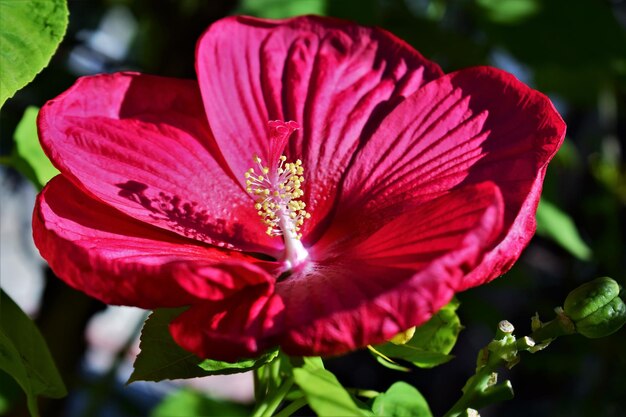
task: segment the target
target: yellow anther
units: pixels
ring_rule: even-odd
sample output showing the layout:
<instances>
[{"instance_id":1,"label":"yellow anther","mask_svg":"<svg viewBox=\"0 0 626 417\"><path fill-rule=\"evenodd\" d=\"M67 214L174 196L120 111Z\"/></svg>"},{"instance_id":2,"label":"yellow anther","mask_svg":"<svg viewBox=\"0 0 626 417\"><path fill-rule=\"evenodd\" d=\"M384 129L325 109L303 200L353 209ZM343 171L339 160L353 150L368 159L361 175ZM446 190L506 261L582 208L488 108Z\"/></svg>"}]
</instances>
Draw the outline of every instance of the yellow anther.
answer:
<instances>
[{"instance_id":1,"label":"yellow anther","mask_svg":"<svg viewBox=\"0 0 626 417\"><path fill-rule=\"evenodd\" d=\"M301 160L287 163L285 154L279 157L279 165L274 168L276 172L270 172L270 167L262 165L262 159L255 155L254 162L259 165L257 172L252 167L244 173L248 193L257 196L254 206L263 223L267 226L266 233L270 236L287 235L299 240L302 235L298 233L306 218L310 218L310 214L305 211L306 204L298 199L305 194L301 188L304 180L302 162Z\"/></svg>"}]
</instances>

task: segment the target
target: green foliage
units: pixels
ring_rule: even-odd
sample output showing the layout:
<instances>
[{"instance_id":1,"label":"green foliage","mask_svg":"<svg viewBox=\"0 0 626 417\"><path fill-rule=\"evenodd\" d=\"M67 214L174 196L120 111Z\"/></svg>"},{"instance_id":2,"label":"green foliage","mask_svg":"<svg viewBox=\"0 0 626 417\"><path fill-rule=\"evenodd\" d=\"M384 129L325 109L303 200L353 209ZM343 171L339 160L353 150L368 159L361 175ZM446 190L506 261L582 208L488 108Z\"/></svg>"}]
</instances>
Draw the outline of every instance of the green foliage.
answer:
<instances>
[{"instance_id":1,"label":"green foliage","mask_svg":"<svg viewBox=\"0 0 626 417\"><path fill-rule=\"evenodd\" d=\"M626 60L626 34L615 17L608 2L601 2L594 0L552 0L548 1L528 0L480 0L474 10L477 22L491 43L504 48L526 65L531 66L534 73L536 87L545 92L557 93L573 102L580 103L593 103L597 98L598 91L613 82L618 73L618 63Z\"/></svg>"},{"instance_id":2,"label":"green foliage","mask_svg":"<svg viewBox=\"0 0 626 417\"><path fill-rule=\"evenodd\" d=\"M297 15L316 14L321 15L325 12L327 0L242 0L239 8L236 14L246 14L266 18L271 18L275 19L292 17Z\"/></svg>"},{"instance_id":3,"label":"green foliage","mask_svg":"<svg viewBox=\"0 0 626 417\"><path fill-rule=\"evenodd\" d=\"M59 172L52 164L43 151L40 144L37 131L36 120L39 108L31 106L26 109L22 118L18 125L14 134L15 146L10 159L10 164L17 170L30 180L40 190L46 183Z\"/></svg>"},{"instance_id":4,"label":"green foliage","mask_svg":"<svg viewBox=\"0 0 626 417\"><path fill-rule=\"evenodd\" d=\"M432 417L428 404L420 392L412 386L404 382L396 382L384 393L376 397L373 404L372 409L377 416L396 417Z\"/></svg>"},{"instance_id":5,"label":"green foliage","mask_svg":"<svg viewBox=\"0 0 626 417\"><path fill-rule=\"evenodd\" d=\"M414 336L406 344L400 345L389 343L381 345L375 347L375 350L390 358L401 359L412 363L416 366L422 368L431 368L447 362L454 357L449 354L455 344L462 327L456 312L459 306L459 302L455 299L445 306L426 323L416 329Z\"/></svg>"},{"instance_id":6,"label":"green foliage","mask_svg":"<svg viewBox=\"0 0 626 417\"><path fill-rule=\"evenodd\" d=\"M360 408L354 400L332 373L322 368L312 369L307 367L293 369L293 373L296 384L301 388L307 400L310 407L320 416L346 417L363 416L372 415L369 412Z\"/></svg>"},{"instance_id":7,"label":"green foliage","mask_svg":"<svg viewBox=\"0 0 626 417\"><path fill-rule=\"evenodd\" d=\"M17 91L33 80L36 75L47 65L64 35L68 21L68 13L66 0L0 0L0 55L0 107Z\"/></svg>"},{"instance_id":8,"label":"green foliage","mask_svg":"<svg viewBox=\"0 0 626 417\"><path fill-rule=\"evenodd\" d=\"M27 395L27 405L32 416L39 416L36 397L40 395L48 397L57 398L65 396L67 392L63 382L58 372L44 339L30 318L4 292L0 290L0 368L15 379Z\"/></svg>"},{"instance_id":9,"label":"green foliage","mask_svg":"<svg viewBox=\"0 0 626 417\"><path fill-rule=\"evenodd\" d=\"M154 311L146 321L142 330L140 340L140 352L134 363L134 370L129 379L128 383L139 380L152 381L160 381L166 379L177 379L201 377L210 375L229 374L244 372L251 370L272 361L278 355L278 351L272 351L263 355L256 359L247 359L232 363L199 358L193 354L186 351L175 343L169 332L168 326L171 321L185 309L159 309Z\"/></svg>"},{"instance_id":10,"label":"green foliage","mask_svg":"<svg viewBox=\"0 0 626 417\"><path fill-rule=\"evenodd\" d=\"M207 397L206 395L190 389L182 389L169 395L158 405L153 409L150 415L152 417L186 417L209 416L245 417L249 415L250 410L246 407L236 403L225 401L221 401Z\"/></svg>"},{"instance_id":11,"label":"green foliage","mask_svg":"<svg viewBox=\"0 0 626 417\"><path fill-rule=\"evenodd\" d=\"M571 254L582 260L589 260L592 254L591 250L582 239L579 234L575 224L569 216L553 204L542 198L537 210L537 234L551 239L557 243Z\"/></svg>"},{"instance_id":12,"label":"green foliage","mask_svg":"<svg viewBox=\"0 0 626 417\"><path fill-rule=\"evenodd\" d=\"M484 11L490 21L497 23L508 24L517 23L527 19L538 13L541 9L540 0L478 0L477 2Z\"/></svg>"}]
</instances>

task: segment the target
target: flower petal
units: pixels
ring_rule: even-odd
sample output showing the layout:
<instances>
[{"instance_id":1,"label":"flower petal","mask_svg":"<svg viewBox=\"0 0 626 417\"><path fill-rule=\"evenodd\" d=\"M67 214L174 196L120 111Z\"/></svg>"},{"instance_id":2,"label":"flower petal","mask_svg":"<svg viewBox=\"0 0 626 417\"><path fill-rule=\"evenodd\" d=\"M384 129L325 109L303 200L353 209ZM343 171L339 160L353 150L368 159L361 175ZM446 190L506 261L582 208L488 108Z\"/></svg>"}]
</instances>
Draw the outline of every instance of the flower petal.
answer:
<instances>
[{"instance_id":1,"label":"flower petal","mask_svg":"<svg viewBox=\"0 0 626 417\"><path fill-rule=\"evenodd\" d=\"M355 223L375 224L460 185L492 181L502 190L505 208L504 229L496 248L489 253L481 267L466 277L459 290L486 282L507 271L534 234L534 216L547 164L559 148L565 134L565 125L547 97L529 88L507 73L493 68L479 67L450 74L431 82L403 102L385 119L371 139L356 156L343 184L343 193L337 211L339 221L350 216Z\"/></svg>"},{"instance_id":2,"label":"flower petal","mask_svg":"<svg viewBox=\"0 0 626 417\"><path fill-rule=\"evenodd\" d=\"M42 145L57 168L78 187L107 204L137 219L197 240L228 247L276 253L281 243L267 237L249 198L237 183L226 174L213 155L219 155L207 124L197 82L126 73L81 78L71 89L45 105L41 110L38 122Z\"/></svg>"},{"instance_id":3,"label":"flower petal","mask_svg":"<svg viewBox=\"0 0 626 417\"><path fill-rule=\"evenodd\" d=\"M250 291L218 303L205 303L194 306L175 321L170 328L176 340L184 347L202 357L227 360L255 356L279 343L286 353L294 355L334 355L388 339L406 328L423 323L453 296L455 287L465 274L481 261L485 250L500 233L503 211L501 193L492 183L484 183L455 190L400 217L349 250L345 248L334 256L312 262L277 284L274 294ZM206 317L212 317L208 326Z\"/></svg>"},{"instance_id":4,"label":"flower petal","mask_svg":"<svg viewBox=\"0 0 626 417\"><path fill-rule=\"evenodd\" d=\"M252 164L252 157L257 154L267 161L268 151L267 120L294 120L302 127L289 142L287 155L291 159L302 158L305 169L305 197L308 211L314 214L312 219L304 225L304 234L323 218L335 202L336 186L359 141L366 140L380 120L406 96L412 94L424 83L443 75L438 66L424 58L407 44L382 29L360 27L351 23L322 17L309 16L279 21L270 21L244 17L226 18L212 25L199 41L197 48L197 72L209 123L226 161L239 181L243 181L243 174Z\"/></svg>"},{"instance_id":5,"label":"flower petal","mask_svg":"<svg viewBox=\"0 0 626 417\"><path fill-rule=\"evenodd\" d=\"M268 349L278 344L277 338L271 336L270 329L275 329L283 316L284 310L284 305L280 297L267 293L261 288L252 287L218 303L205 302L194 305L170 323L170 332L177 343L182 347L200 357L231 362L235 362L239 360L258 357Z\"/></svg>"},{"instance_id":6,"label":"flower petal","mask_svg":"<svg viewBox=\"0 0 626 417\"><path fill-rule=\"evenodd\" d=\"M287 335L281 339L282 350L293 355L334 355L388 340L401 331L425 322L451 299L464 276L482 261L484 254L501 232L504 208L500 190L491 182L462 187L421 205L395 219L349 250L344 249L333 258L321 261L308 273L277 283L277 293L285 302Z\"/></svg>"},{"instance_id":7,"label":"flower petal","mask_svg":"<svg viewBox=\"0 0 626 417\"><path fill-rule=\"evenodd\" d=\"M55 273L71 286L107 303L137 306L144 308L173 307L197 303L204 299L216 299L228 297L245 286L267 285L268 283L248 280L234 283L224 279L225 274L214 273L210 278L206 272L210 265L226 264L225 271L231 270L233 262L255 262L256 260L237 252L208 246L135 220L87 196L62 176L56 176L44 189L38 197L33 217L33 232L36 245Z\"/></svg>"}]
</instances>

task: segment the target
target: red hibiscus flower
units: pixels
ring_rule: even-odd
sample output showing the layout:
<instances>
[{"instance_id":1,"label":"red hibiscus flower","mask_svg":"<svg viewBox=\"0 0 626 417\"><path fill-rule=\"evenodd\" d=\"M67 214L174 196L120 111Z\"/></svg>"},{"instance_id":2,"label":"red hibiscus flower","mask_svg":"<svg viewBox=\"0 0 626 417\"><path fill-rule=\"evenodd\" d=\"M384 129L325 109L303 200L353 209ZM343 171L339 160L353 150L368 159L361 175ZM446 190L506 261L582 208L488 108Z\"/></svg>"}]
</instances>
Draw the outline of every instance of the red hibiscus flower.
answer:
<instances>
[{"instance_id":1,"label":"red hibiscus flower","mask_svg":"<svg viewBox=\"0 0 626 417\"><path fill-rule=\"evenodd\" d=\"M563 140L565 125L548 99L505 72L484 66L446 74L405 43L385 31L321 17L301 17L277 22L234 16L214 23L198 41L196 59L198 82L124 72L81 78L71 89L42 107L38 122L42 146L61 173L39 194L34 215L34 238L39 249L56 274L72 286L107 303L154 308L189 306L169 327L174 339L184 348L202 357L227 360L254 356L275 345L294 355L331 355L387 340L409 327L423 323L457 292L489 281L508 270L536 230L534 216L546 167Z\"/></svg>"}]
</instances>

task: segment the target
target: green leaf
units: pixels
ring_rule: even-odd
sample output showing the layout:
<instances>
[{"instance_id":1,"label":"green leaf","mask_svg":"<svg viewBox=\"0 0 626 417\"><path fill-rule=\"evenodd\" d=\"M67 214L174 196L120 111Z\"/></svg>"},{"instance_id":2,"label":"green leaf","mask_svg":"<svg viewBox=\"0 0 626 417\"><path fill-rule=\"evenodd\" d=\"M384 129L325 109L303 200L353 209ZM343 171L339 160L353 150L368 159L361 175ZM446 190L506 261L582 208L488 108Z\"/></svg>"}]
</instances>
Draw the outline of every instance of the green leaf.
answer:
<instances>
[{"instance_id":1,"label":"green leaf","mask_svg":"<svg viewBox=\"0 0 626 417\"><path fill-rule=\"evenodd\" d=\"M541 11L540 0L478 0L477 2L480 7L483 8L489 20L497 23L510 24L523 21L535 15Z\"/></svg>"},{"instance_id":2,"label":"green leaf","mask_svg":"<svg viewBox=\"0 0 626 417\"><path fill-rule=\"evenodd\" d=\"M41 395L54 398L64 397L67 392L43 337L33 322L13 301L7 294L0 290L0 369L12 376L22 388L27 396L27 402L30 413L34 416L38 415L36 396Z\"/></svg>"},{"instance_id":3,"label":"green leaf","mask_svg":"<svg viewBox=\"0 0 626 417\"><path fill-rule=\"evenodd\" d=\"M52 178L59 173L45 154L40 144L37 131L36 120L39 109L31 106L27 108L14 133L15 147L11 159L11 165L17 170L32 181L35 186L40 189Z\"/></svg>"},{"instance_id":4,"label":"green leaf","mask_svg":"<svg viewBox=\"0 0 626 417\"><path fill-rule=\"evenodd\" d=\"M246 14L266 18L271 18L275 19L286 18L300 15L313 14L321 15L325 14L327 0L242 0L236 14Z\"/></svg>"},{"instance_id":5,"label":"green leaf","mask_svg":"<svg viewBox=\"0 0 626 417\"><path fill-rule=\"evenodd\" d=\"M190 389L182 389L169 395L159 404L153 409L150 415L152 417L182 417L215 416L244 417L250 415L250 410L246 407L240 404L226 401L221 401L207 397L206 395Z\"/></svg>"},{"instance_id":6,"label":"green leaf","mask_svg":"<svg viewBox=\"0 0 626 417\"><path fill-rule=\"evenodd\" d=\"M294 368L293 373L296 384L301 388L311 408L321 417L326 416L341 417L366 416L372 414L360 408L331 372L324 369Z\"/></svg>"},{"instance_id":7,"label":"green leaf","mask_svg":"<svg viewBox=\"0 0 626 417\"><path fill-rule=\"evenodd\" d=\"M390 358L402 359L422 368L431 368L447 362L454 357L449 354L455 344L462 327L456 312L460 303L455 299L449 303L445 306L426 323L416 329L414 336L406 344L398 345L391 343L376 346L375 350Z\"/></svg>"},{"instance_id":8,"label":"green leaf","mask_svg":"<svg viewBox=\"0 0 626 417\"><path fill-rule=\"evenodd\" d=\"M68 14L66 0L0 0L0 65L0 107L20 89L30 82L43 68L47 66L63 37L67 28Z\"/></svg>"},{"instance_id":9,"label":"green leaf","mask_svg":"<svg viewBox=\"0 0 626 417\"><path fill-rule=\"evenodd\" d=\"M551 239L574 256L582 260L589 260L592 255L592 251L581 238L573 221L568 215L553 204L542 198L538 207L536 216L537 220L537 234L544 237Z\"/></svg>"},{"instance_id":10,"label":"green leaf","mask_svg":"<svg viewBox=\"0 0 626 417\"><path fill-rule=\"evenodd\" d=\"M375 398L372 408L376 416L395 417L432 417L432 414L426 401L420 392L412 386L404 382L396 382L384 393Z\"/></svg>"},{"instance_id":11,"label":"green leaf","mask_svg":"<svg viewBox=\"0 0 626 417\"><path fill-rule=\"evenodd\" d=\"M368 349L370 352L376 359L380 364L390 369L397 370L395 371L410 372L412 369L402 366L372 346L368 344Z\"/></svg>"},{"instance_id":12,"label":"green leaf","mask_svg":"<svg viewBox=\"0 0 626 417\"><path fill-rule=\"evenodd\" d=\"M176 316L183 312L184 308L176 309L159 309L154 311L145 322L140 339L140 352L134 363L134 370L127 383L140 380L151 381L160 381L166 379L175 379L192 378L213 375L239 373L258 368L276 358L278 354L277 350L269 352L256 359L246 359L233 363L200 358L186 351L175 343L169 332L168 325Z\"/></svg>"}]
</instances>

